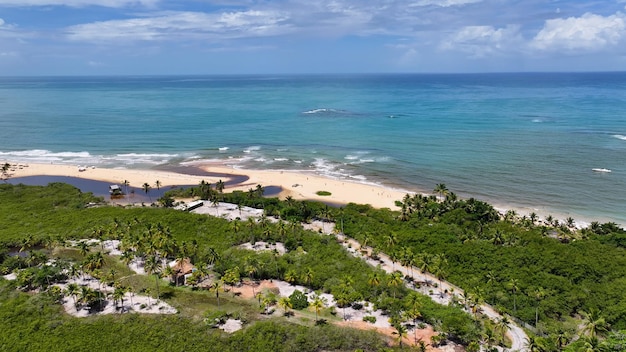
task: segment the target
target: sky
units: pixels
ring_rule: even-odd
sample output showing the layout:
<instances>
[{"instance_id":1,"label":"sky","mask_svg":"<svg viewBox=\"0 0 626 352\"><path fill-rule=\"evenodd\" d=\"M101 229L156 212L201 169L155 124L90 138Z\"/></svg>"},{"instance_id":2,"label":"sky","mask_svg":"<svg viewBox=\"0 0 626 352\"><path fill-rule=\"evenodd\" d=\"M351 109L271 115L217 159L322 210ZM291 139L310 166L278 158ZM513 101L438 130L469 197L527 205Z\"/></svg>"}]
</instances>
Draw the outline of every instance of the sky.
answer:
<instances>
[{"instance_id":1,"label":"sky","mask_svg":"<svg viewBox=\"0 0 626 352\"><path fill-rule=\"evenodd\" d=\"M173 74L380 73L524 72L529 71L626 71L626 0L286 0L0 0L0 76L43 75L148 75Z\"/></svg>"}]
</instances>

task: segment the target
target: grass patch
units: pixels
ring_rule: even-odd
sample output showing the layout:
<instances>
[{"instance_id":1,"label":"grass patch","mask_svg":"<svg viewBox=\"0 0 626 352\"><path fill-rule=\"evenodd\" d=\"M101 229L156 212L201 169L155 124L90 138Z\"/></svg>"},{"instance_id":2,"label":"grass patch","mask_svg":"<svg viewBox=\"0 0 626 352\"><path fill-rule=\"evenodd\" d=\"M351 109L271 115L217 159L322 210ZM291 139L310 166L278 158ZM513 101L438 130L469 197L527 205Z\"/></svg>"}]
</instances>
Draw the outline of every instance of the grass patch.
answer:
<instances>
[{"instance_id":1,"label":"grass patch","mask_svg":"<svg viewBox=\"0 0 626 352\"><path fill-rule=\"evenodd\" d=\"M318 191L315 193L319 196L330 196L332 193L328 191Z\"/></svg>"}]
</instances>

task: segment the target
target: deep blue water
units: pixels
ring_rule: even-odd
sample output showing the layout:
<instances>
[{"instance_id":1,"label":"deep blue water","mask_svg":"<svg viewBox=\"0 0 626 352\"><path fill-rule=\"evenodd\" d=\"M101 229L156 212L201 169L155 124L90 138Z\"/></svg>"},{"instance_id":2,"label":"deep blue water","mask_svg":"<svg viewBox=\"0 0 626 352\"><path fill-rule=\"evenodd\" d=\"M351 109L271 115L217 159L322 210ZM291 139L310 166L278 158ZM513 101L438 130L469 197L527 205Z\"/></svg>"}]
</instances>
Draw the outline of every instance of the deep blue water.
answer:
<instances>
[{"instance_id":1,"label":"deep blue water","mask_svg":"<svg viewBox=\"0 0 626 352\"><path fill-rule=\"evenodd\" d=\"M409 190L432 190L436 183L445 183L448 188L465 197L473 196L493 203L583 220L615 221L626 225L626 73L522 73L514 74L417 75L247 76L71 77L0 78L0 161L49 162L136 168L220 159L238 167L304 170L338 178L377 183ZM593 173L592 168L611 168L611 174Z\"/></svg>"}]
</instances>

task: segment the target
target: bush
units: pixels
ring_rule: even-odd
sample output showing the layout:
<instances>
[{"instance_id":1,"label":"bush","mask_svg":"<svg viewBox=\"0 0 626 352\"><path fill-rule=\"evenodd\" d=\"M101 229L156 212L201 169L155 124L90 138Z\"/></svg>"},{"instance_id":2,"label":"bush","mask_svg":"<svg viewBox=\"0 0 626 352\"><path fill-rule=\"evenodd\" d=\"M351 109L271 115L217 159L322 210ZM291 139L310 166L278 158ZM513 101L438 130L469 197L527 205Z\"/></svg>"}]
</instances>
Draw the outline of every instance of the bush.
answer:
<instances>
[{"instance_id":1,"label":"bush","mask_svg":"<svg viewBox=\"0 0 626 352\"><path fill-rule=\"evenodd\" d=\"M307 308L309 306L307 296L299 290L295 290L289 297L290 301L292 305L293 309L300 310Z\"/></svg>"},{"instance_id":2,"label":"bush","mask_svg":"<svg viewBox=\"0 0 626 352\"><path fill-rule=\"evenodd\" d=\"M317 191L316 194L320 196L330 196L331 194L331 192L325 191Z\"/></svg>"},{"instance_id":3,"label":"bush","mask_svg":"<svg viewBox=\"0 0 626 352\"><path fill-rule=\"evenodd\" d=\"M376 323L377 319L375 316L364 316L363 319L363 321L368 322L373 324Z\"/></svg>"}]
</instances>

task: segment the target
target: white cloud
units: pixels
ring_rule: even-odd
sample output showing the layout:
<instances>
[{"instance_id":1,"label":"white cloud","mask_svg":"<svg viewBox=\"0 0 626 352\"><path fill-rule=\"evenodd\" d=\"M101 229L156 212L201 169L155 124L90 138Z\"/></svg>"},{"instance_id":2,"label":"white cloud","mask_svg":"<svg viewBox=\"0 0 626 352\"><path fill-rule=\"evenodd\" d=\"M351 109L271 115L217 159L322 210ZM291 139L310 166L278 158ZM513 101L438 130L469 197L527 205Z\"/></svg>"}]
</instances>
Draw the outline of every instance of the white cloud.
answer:
<instances>
[{"instance_id":1,"label":"white cloud","mask_svg":"<svg viewBox=\"0 0 626 352\"><path fill-rule=\"evenodd\" d=\"M446 7L459 6L469 4L482 2L484 0L418 0L409 5L412 6L433 6Z\"/></svg>"},{"instance_id":2,"label":"white cloud","mask_svg":"<svg viewBox=\"0 0 626 352\"><path fill-rule=\"evenodd\" d=\"M151 17L137 18L125 20L115 20L76 25L69 27L66 31L68 38L78 41L89 41L93 42L108 41L136 41L202 39L215 39L268 36L282 34L290 31L289 25L285 23L287 15L273 11L246 11L215 14L211 14L196 12L178 12L163 14Z\"/></svg>"},{"instance_id":3,"label":"white cloud","mask_svg":"<svg viewBox=\"0 0 626 352\"><path fill-rule=\"evenodd\" d=\"M531 42L531 47L544 51L593 51L616 45L626 37L626 17L620 12L610 16L602 16L590 13L586 13L580 17L571 17L563 19L562 18L547 20L544 26L537 34Z\"/></svg>"},{"instance_id":4,"label":"white cloud","mask_svg":"<svg viewBox=\"0 0 626 352\"><path fill-rule=\"evenodd\" d=\"M520 43L522 39L519 30L519 26L511 25L502 28L496 28L492 26L467 26L454 33L441 43L440 49L447 50L456 50L469 53L473 57L485 57L504 52L513 48Z\"/></svg>"},{"instance_id":5,"label":"white cloud","mask_svg":"<svg viewBox=\"0 0 626 352\"><path fill-rule=\"evenodd\" d=\"M0 7L4 6L9 7L20 7L43 6L61 6L74 7L97 6L116 8L119 8L139 5L149 7L153 6L160 1L158 0L0 0Z\"/></svg>"}]
</instances>

